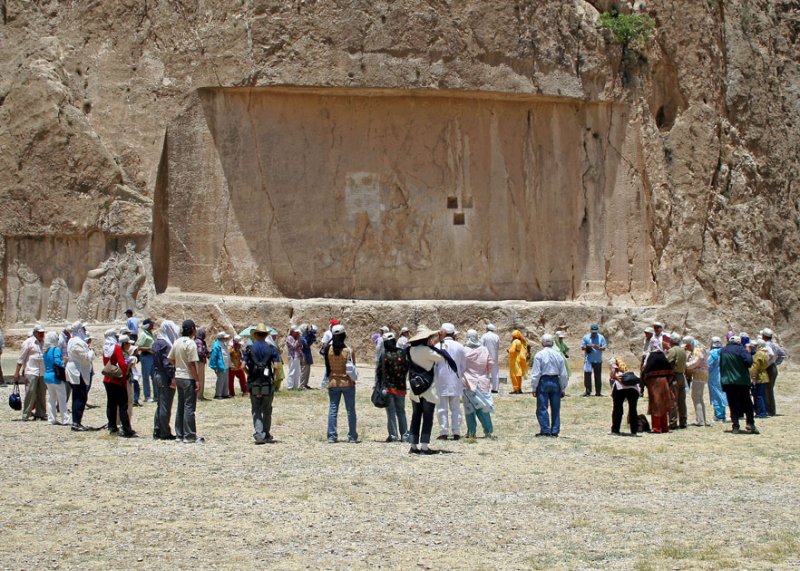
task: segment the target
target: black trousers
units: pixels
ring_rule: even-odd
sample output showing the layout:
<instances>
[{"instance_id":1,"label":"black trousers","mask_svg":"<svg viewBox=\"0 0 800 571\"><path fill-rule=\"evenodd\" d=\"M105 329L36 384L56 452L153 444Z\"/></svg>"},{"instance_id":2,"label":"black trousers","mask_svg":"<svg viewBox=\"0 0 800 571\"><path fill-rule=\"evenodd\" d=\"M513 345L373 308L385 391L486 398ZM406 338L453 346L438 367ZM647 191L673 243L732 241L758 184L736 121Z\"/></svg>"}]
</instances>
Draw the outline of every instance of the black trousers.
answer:
<instances>
[{"instance_id":1,"label":"black trousers","mask_svg":"<svg viewBox=\"0 0 800 571\"><path fill-rule=\"evenodd\" d=\"M119 418L123 433L130 434L133 432L128 414L128 394L126 388L112 383L104 382L107 395L107 417L109 430L118 428L117 419Z\"/></svg>"},{"instance_id":2,"label":"black trousers","mask_svg":"<svg viewBox=\"0 0 800 571\"><path fill-rule=\"evenodd\" d=\"M73 425L78 425L82 424L82 418L85 410L88 394L88 387L81 377L80 383L76 385L72 385L72 419Z\"/></svg>"},{"instance_id":3,"label":"black trousers","mask_svg":"<svg viewBox=\"0 0 800 571\"><path fill-rule=\"evenodd\" d=\"M584 372L584 378L585 394L590 396L592 387L592 374L594 374L595 395L600 396L601 392L602 361L599 363L592 363L592 372Z\"/></svg>"},{"instance_id":4,"label":"black trousers","mask_svg":"<svg viewBox=\"0 0 800 571\"><path fill-rule=\"evenodd\" d=\"M619 433L623 414L623 404L627 399L628 403L628 421L630 428L631 434L637 434L638 422L637 404L639 397L639 393L635 388L619 390L614 387L611 394L613 402L612 417L612 426L611 431L615 433Z\"/></svg>"},{"instance_id":5,"label":"black trousers","mask_svg":"<svg viewBox=\"0 0 800 571\"><path fill-rule=\"evenodd\" d=\"M732 422L732 428L739 429L739 417L744 413L747 425L754 425L754 412L753 403L750 397L750 387L746 385L722 385L723 390L727 395Z\"/></svg>"},{"instance_id":6,"label":"black trousers","mask_svg":"<svg viewBox=\"0 0 800 571\"><path fill-rule=\"evenodd\" d=\"M420 403L412 399L412 417L410 426L411 442L414 445L421 444L429 444L433 425L433 420L436 404L427 401L423 398L420 398Z\"/></svg>"}]
</instances>

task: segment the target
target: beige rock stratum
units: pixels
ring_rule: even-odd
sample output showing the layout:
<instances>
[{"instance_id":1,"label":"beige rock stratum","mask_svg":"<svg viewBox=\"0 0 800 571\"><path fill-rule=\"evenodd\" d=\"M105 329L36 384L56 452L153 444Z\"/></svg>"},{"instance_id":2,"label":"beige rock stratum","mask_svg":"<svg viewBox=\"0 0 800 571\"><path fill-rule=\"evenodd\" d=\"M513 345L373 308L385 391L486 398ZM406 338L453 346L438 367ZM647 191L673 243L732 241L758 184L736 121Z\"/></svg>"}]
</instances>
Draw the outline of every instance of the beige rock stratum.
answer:
<instances>
[{"instance_id":1,"label":"beige rock stratum","mask_svg":"<svg viewBox=\"0 0 800 571\"><path fill-rule=\"evenodd\" d=\"M329 1L160 3L138 2L0 2L0 234L2 323L21 329L37 319L56 324L78 318L100 323L116 320L127 306L159 316L195 315L211 325L238 327L263 316L282 326L298 320L320 323L337 316L348 316L359 339L378 323L434 325L446 316L464 328L494 320L503 328L566 328L577 337L591 320L601 320L609 336L635 349L639 327L658 314L673 328L699 335L771 326L793 347L792 324L800 309L798 294L800 90L800 7L791 0L625 1L620 8L653 16L657 32L638 53L622 49L595 22L614 2L571 0L448 3Z\"/></svg>"}]
</instances>

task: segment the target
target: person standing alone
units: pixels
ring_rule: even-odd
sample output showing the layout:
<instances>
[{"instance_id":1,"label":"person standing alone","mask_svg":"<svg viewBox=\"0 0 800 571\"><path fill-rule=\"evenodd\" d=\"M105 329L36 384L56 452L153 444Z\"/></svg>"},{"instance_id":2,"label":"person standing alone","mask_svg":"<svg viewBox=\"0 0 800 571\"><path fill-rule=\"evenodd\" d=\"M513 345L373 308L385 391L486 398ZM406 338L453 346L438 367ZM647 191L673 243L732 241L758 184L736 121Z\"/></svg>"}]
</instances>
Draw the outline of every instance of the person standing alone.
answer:
<instances>
[{"instance_id":1,"label":"person standing alone","mask_svg":"<svg viewBox=\"0 0 800 571\"><path fill-rule=\"evenodd\" d=\"M537 401L537 417L540 427L540 431L536 436L558 437L560 432L560 403L565 394L569 379L566 367L566 362L562 354L553 348L554 339L552 335L546 334L541 337L542 348L534 357L531 377L532 387L532 392ZM549 406L551 414L547 414Z\"/></svg>"},{"instance_id":2,"label":"person standing alone","mask_svg":"<svg viewBox=\"0 0 800 571\"><path fill-rule=\"evenodd\" d=\"M595 396L602 396L601 390L602 384L602 373L603 353L607 348L606 340L603 335L599 333L599 326L593 323L590 328L590 332L585 335L582 340L581 347L585 354L584 378L585 396L591 396L592 384L592 375L594 375Z\"/></svg>"}]
</instances>

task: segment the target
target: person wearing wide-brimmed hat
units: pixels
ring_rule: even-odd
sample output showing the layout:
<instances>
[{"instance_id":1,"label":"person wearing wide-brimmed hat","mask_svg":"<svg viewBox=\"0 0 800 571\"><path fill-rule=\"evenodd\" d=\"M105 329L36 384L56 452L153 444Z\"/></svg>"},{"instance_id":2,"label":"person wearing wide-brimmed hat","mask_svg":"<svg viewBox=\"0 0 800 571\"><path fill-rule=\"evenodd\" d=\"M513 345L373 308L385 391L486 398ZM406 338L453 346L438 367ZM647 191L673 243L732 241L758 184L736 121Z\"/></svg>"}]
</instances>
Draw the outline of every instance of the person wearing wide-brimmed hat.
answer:
<instances>
[{"instance_id":1,"label":"person wearing wide-brimmed hat","mask_svg":"<svg viewBox=\"0 0 800 571\"><path fill-rule=\"evenodd\" d=\"M251 331L254 342L247 348L245 355L248 389L250 395L252 420L254 428L253 438L256 444L263 444L273 442L273 437L270 433L275 387L274 365L280 363L280 357L275 347L265 341L269 333L269 329L264 323L259 323Z\"/></svg>"},{"instance_id":2,"label":"person wearing wide-brimmed hat","mask_svg":"<svg viewBox=\"0 0 800 571\"><path fill-rule=\"evenodd\" d=\"M219 400L229 398L228 373L231 361L227 343L231 336L223 330L217 334L211 350L209 361L209 365L216 375L215 392L214 399Z\"/></svg>"},{"instance_id":3,"label":"person wearing wide-brimmed hat","mask_svg":"<svg viewBox=\"0 0 800 571\"><path fill-rule=\"evenodd\" d=\"M486 332L480 337L480 344L488 350L492 361L492 368L490 377L491 389L491 393L498 393L499 389L499 354L500 338L496 332L496 326L490 322L486 326Z\"/></svg>"},{"instance_id":4,"label":"person wearing wide-brimmed hat","mask_svg":"<svg viewBox=\"0 0 800 571\"><path fill-rule=\"evenodd\" d=\"M452 371L457 371L457 366L449 355L435 346L439 340L439 332L430 330L426 327L420 326L415 334L409 340L408 354L410 373L416 371L434 377L429 389L419 395L411 394L412 406L412 417L410 426L411 440L410 454L435 454L439 452L429 448L430 439L433 423L433 418L438 398L435 379L436 373L436 365L444 361L448 362Z\"/></svg>"}]
</instances>

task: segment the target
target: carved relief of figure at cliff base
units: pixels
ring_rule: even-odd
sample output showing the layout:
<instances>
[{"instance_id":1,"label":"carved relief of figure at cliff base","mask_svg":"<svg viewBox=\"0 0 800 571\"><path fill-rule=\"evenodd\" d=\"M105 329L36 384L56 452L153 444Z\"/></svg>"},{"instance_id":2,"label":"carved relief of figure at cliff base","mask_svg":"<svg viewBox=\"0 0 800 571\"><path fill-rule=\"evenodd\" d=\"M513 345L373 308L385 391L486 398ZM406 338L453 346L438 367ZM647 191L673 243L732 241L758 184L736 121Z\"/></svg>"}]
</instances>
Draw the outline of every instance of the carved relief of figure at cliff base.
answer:
<instances>
[{"instance_id":1,"label":"carved relief of figure at cliff base","mask_svg":"<svg viewBox=\"0 0 800 571\"><path fill-rule=\"evenodd\" d=\"M10 323L29 323L37 321L40 317L40 313L42 305L42 282L40 276L25 264L15 259L9 263L7 282L7 295L8 303L7 308L8 314L6 318Z\"/></svg>"}]
</instances>

